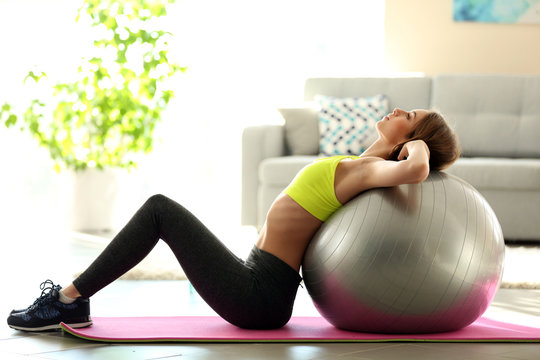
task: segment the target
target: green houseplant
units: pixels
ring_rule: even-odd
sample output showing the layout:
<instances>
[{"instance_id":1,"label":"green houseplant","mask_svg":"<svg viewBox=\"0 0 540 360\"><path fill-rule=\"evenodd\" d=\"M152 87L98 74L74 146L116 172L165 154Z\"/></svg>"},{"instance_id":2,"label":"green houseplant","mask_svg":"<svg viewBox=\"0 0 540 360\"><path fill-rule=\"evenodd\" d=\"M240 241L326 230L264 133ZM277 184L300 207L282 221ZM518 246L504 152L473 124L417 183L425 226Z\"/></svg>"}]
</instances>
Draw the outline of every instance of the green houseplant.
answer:
<instances>
[{"instance_id":1,"label":"green houseplant","mask_svg":"<svg viewBox=\"0 0 540 360\"><path fill-rule=\"evenodd\" d=\"M175 73L186 70L168 59L170 33L163 30L160 19L167 14L167 6L175 0L83 0L76 19L79 23L84 22L89 23L94 39L91 53L82 58L72 82L51 82L43 71L30 71L24 81L32 82L35 87L48 91L49 95L39 98L29 99L29 105L23 111L17 111L13 105L5 102L0 109L0 120L7 127L16 127L28 132L47 150L54 161L56 170L66 169L74 173L75 193L79 187L82 195L74 195L74 202L83 203L84 210L70 210L78 218L91 220L97 216L111 218L112 211L101 208L114 203L114 198L106 188L107 183L115 180L94 180L111 169L130 169L136 166L137 157L152 150L154 129L174 94L166 84ZM78 230L111 230L111 220L97 220L95 225L85 223L72 226Z\"/></svg>"},{"instance_id":2,"label":"green houseplant","mask_svg":"<svg viewBox=\"0 0 540 360\"><path fill-rule=\"evenodd\" d=\"M32 99L28 107L19 116L11 105L6 103L1 107L0 118L7 127L17 126L33 135L41 145L47 148L59 171L62 167L78 171L89 167L101 169L108 167L130 168L136 165L136 154L151 152L155 126L174 93L166 87L167 80L177 72L186 70L168 60L168 39L171 34L160 29L157 19L167 14L166 5L175 0L84 0L77 16L77 22L83 17L89 18L95 34L93 54L83 59L78 67L77 78L67 83L56 83L50 90L55 93L48 99ZM38 85L47 76L42 72L31 71L24 81L33 80Z\"/></svg>"}]
</instances>

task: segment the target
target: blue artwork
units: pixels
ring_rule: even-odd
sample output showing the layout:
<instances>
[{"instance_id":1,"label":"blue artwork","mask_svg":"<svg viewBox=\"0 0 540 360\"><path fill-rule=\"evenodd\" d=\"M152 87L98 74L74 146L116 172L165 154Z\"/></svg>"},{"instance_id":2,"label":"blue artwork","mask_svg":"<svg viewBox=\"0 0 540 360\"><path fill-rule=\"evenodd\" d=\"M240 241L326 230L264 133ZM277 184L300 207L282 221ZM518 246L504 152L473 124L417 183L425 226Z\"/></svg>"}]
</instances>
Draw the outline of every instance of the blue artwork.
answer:
<instances>
[{"instance_id":1,"label":"blue artwork","mask_svg":"<svg viewBox=\"0 0 540 360\"><path fill-rule=\"evenodd\" d=\"M455 21L487 22L502 23L519 23L540 24L540 0L454 0L454 5L453 12Z\"/></svg>"}]
</instances>

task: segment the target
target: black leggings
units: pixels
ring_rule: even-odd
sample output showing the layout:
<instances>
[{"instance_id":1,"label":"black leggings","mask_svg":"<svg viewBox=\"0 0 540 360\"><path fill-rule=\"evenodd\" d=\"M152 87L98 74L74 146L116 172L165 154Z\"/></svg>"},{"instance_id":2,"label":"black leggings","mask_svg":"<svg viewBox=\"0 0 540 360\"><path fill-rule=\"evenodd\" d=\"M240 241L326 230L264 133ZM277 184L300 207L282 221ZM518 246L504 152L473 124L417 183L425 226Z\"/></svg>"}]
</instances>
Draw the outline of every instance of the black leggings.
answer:
<instances>
[{"instance_id":1,"label":"black leggings","mask_svg":"<svg viewBox=\"0 0 540 360\"><path fill-rule=\"evenodd\" d=\"M203 299L222 317L229 322L241 328L264 329L279 328L286 324L290 318L296 294L301 278L297 271L274 255L254 247L247 260L243 261L226 248L198 219L181 205L162 195L155 195L149 198L92 264L73 283L83 297L89 297L119 277L138 263L153 249L159 239L163 239L172 250L191 283Z\"/></svg>"}]
</instances>

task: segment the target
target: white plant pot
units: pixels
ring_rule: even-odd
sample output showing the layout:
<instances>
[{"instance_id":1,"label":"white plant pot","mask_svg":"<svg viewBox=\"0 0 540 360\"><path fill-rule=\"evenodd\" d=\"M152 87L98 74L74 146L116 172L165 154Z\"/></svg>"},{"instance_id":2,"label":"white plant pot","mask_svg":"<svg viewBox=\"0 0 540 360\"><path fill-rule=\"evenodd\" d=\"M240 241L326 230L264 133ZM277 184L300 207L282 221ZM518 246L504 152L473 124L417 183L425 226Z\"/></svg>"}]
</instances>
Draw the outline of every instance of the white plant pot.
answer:
<instances>
[{"instance_id":1,"label":"white plant pot","mask_svg":"<svg viewBox=\"0 0 540 360\"><path fill-rule=\"evenodd\" d=\"M117 206L119 174L117 169L107 169L101 170L93 168L89 168L81 171L73 171L71 174L72 194L71 201L71 208L69 211L68 217L72 230L82 232L96 233L103 232L111 232L114 228L116 210Z\"/></svg>"}]
</instances>

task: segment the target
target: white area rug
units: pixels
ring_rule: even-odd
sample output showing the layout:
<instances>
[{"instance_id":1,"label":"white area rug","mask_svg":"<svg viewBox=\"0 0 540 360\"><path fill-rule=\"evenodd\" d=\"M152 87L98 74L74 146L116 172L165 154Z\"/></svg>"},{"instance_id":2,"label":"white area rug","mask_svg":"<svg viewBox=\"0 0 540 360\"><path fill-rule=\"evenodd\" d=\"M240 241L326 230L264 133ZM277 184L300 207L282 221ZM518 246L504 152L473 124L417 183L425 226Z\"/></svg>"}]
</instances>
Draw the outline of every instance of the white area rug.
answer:
<instances>
[{"instance_id":1,"label":"white area rug","mask_svg":"<svg viewBox=\"0 0 540 360\"><path fill-rule=\"evenodd\" d=\"M120 279L125 280L183 280L187 279L185 274L178 263L174 264L157 264L150 262L146 264L144 261L120 277Z\"/></svg>"},{"instance_id":2,"label":"white area rug","mask_svg":"<svg viewBox=\"0 0 540 360\"><path fill-rule=\"evenodd\" d=\"M527 247L523 246L517 247L511 246L507 246L505 256L505 265L501 288L508 288L531 289L540 289L540 247ZM142 261L143 262L123 276L122 279L143 280L141 279L171 280L186 279L185 275L177 263L169 264L163 262L159 263Z\"/></svg>"},{"instance_id":3,"label":"white area rug","mask_svg":"<svg viewBox=\"0 0 540 360\"><path fill-rule=\"evenodd\" d=\"M506 288L535 289L540 289L540 247L536 246L506 246L505 259L505 265L501 287Z\"/></svg>"},{"instance_id":4,"label":"white area rug","mask_svg":"<svg viewBox=\"0 0 540 360\"><path fill-rule=\"evenodd\" d=\"M503 288L536 289L540 289L540 246L506 246L504 273L501 286ZM186 277L176 259L168 247L163 244L158 244L151 254L139 264L120 278L126 280L184 280ZM99 237L78 234L77 238L94 244L104 248L109 240L103 237ZM246 246L240 249L234 249L239 256L245 257L251 248L253 233L243 234Z\"/></svg>"}]
</instances>

